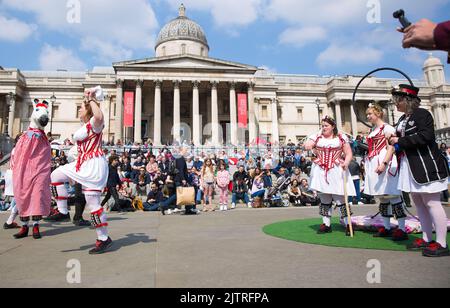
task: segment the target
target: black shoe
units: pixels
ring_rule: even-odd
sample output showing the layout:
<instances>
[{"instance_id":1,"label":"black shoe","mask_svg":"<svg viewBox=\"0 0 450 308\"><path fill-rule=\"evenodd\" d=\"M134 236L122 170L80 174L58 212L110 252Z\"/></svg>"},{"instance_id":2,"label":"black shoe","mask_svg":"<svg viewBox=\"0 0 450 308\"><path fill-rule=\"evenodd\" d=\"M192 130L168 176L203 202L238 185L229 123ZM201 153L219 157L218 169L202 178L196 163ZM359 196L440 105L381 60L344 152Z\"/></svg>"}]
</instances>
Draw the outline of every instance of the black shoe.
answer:
<instances>
[{"instance_id":1,"label":"black shoe","mask_svg":"<svg viewBox=\"0 0 450 308\"><path fill-rule=\"evenodd\" d=\"M422 251L428 247L430 245L434 244L435 242L428 243L422 239L416 239L413 243L407 246L407 250L412 251Z\"/></svg>"},{"instance_id":2,"label":"black shoe","mask_svg":"<svg viewBox=\"0 0 450 308\"><path fill-rule=\"evenodd\" d=\"M89 221L82 219L78 220L73 220L73 224L76 226L81 227L90 227L91 225L91 223Z\"/></svg>"},{"instance_id":3,"label":"black shoe","mask_svg":"<svg viewBox=\"0 0 450 308\"><path fill-rule=\"evenodd\" d=\"M444 248L439 244L439 243L435 242L430 244L422 251L423 256L428 257L441 257L450 256L450 252L448 247Z\"/></svg>"},{"instance_id":4,"label":"black shoe","mask_svg":"<svg viewBox=\"0 0 450 308\"><path fill-rule=\"evenodd\" d=\"M323 223L320 227L320 228L317 232L317 234L321 234L332 233L332 228L327 226L324 224Z\"/></svg>"},{"instance_id":5,"label":"black shoe","mask_svg":"<svg viewBox=\"0 0 450 308\"><path fill-rule=\"evenodd\" d=\"M88 252L91 255L95 255L102 254L108 251L106 250L112 246L112 242L111 238L107 237L109 238L105 241L96 240L96 247Z\"/></svg>"},{"instance_id":6,"label":"black shoe","mask_svg":"<svg viewBox=\"0 0 450 308\"><path fill-rule=\"evenodd\" d=\"M408 234L402 230L400 229L396 229L392 234L392 240L396 242L405 241L409 239Z\"/></svg>"},{"instance_id":7,"label":"black shoe","mask_svg":"<svg viewBox=\"0 0 450 308\"><path fill-rule=\"evenodd\" d=\"M20 239L28 237L29 229L29 227L28 226L24 226L20 229L19 233L15 234L14 237L16 239Z\"/></svg>"},{"instance_id":8,"label":"black shoe","mask_svg":"<svg viewBox=\"0 0 450 308\"><path fill-rule=\"evenodd\" d=\"M44 221L51 222L68 222L71 220L70 217L70 213L64 214L66 215L59 213L61 212L57 212L57 213L44 219Z\"/></svg>"},{"instance_id":9,"label":"black shoe","mask_svg":"<svg viewBox=\"0 0 450 308\"><path fill-rule=\"evenodd\" d=\"M349 237L351 236L350 227L350 225L347 225L346 230L346 236ZM353 237L355 234L354 229L353 231Z\"/></svg>"},{"instance_id":10,"label":"black shoe","mask_svg":"<svg viewBox=\"0 0 450 308\"><path fill-rule=\"evenodd\" d=\"M185 215L197 215L197 213L193 211L187 211L186 210Z\"/></svg>"},{"instance_id":11,"label":"black shoe","mask_svg":"<svg viewBox=\"0 0 450 308\"><path fill-rule=\"evenodd\" d=\"M21 227L16 223L14 222L11 224L9 224L5 223L3 227L4 231L5 230L17 229Z\"/></svg>"},{"instance_id":12,"label":"black shoe","mask_svg":"<svg viewBox=\"0 0 450 308\"><path fill-rule=\"evenodd\" d=\"M165 212L164 208L161 206L160 206L159 210L161 211L162 215L166 215Z\"/></svg>"},{"instance_id":13,"label":"black shoe","mask_svg":"<svg viewBox=\"0 0 450 308\"><path fill-rule=\"evenodd\" d=\"M382 227L380 228L379 228L377 233L373 235L373 237L378 238L385 238L392 237L392 231L385 228L386 227Z\"/></svg>"}]
</instances>

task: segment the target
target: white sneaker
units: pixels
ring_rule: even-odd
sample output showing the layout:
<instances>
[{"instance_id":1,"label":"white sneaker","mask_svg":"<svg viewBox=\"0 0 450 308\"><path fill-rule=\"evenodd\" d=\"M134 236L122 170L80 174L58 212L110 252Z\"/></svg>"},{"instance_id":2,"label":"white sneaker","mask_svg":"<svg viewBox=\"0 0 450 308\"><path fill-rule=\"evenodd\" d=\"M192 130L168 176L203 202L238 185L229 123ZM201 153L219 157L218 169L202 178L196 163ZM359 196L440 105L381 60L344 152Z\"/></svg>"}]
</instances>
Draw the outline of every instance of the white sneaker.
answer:
<instances>
[{"instance_id":1,"label":"white sneaker","mask_svg":"<svg viewBox=\"0 0 450 308\"><path fill-rule=\"evenodd\" d=\"M233 203L231 207L231 209L235 209L236 208L236 204Z\"/></svg>"},{"instance_id":2,"label":"white sneaker","mask_svg":"<svg viewBox=\"0 0 450 308\"><path fill-rule=\"evenodd\" d=\"M248 205L248 208L252 208L252 204L250 202Z\"/></svg>"},{"instance_id":3,"label":"white sneaker","mask_svg":"<svg viewBox=\"0 0 450 308\"><path fill-rule=\"evenodd\" d=\"M364 203L362 202L358 202L358 205L364 205Z\"/></svg>"},{"instance_id":4,"label":"white sneaker","mask_svg":"<svg viewBox=\"0 0 450 308\"><path fill-rule=\"evenodd\" d=\"M228 211L228 206L225 205L223 210L226 211Z\"/></svg>"},{"instance_id":5,"label":"white sneaker","mask_svg":"<svg viewBox=\"0 0 450 308\"><path fill-rule=\"evenodd\" d=\"M169 215L170 215L175 211L173 211L170 209L168 209L166 214Z\"/></svg>"},{"instance_id":6,"label":"white sneaker","mask_svg":"<svg viewBox=\"0 0 450 308\"><path fill-rule=\"evenodd\" d=\"M220 211L224 211L224 208L221 204L220 207Z\"/></svg>"}]
</instances>

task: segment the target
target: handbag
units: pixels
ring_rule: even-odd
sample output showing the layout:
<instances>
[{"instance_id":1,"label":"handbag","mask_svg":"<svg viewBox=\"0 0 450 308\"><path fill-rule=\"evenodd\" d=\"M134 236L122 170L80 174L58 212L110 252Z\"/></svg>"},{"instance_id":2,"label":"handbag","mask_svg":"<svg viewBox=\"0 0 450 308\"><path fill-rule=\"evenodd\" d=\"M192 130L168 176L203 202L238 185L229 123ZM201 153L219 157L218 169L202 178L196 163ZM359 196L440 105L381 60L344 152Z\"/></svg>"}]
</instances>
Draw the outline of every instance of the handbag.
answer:
<instances>
[{"instance_id":1,"label":"handbag","mask_svg":"<svg viewBox=\"0 0 450 308\"><path fill-rule=\"evenodd\" d=\"M191 206L196 204L195 199L195 191L194 187L178 187L177 190L177 201L176 205L179 206Z\"/></svg>"}]
</instances>

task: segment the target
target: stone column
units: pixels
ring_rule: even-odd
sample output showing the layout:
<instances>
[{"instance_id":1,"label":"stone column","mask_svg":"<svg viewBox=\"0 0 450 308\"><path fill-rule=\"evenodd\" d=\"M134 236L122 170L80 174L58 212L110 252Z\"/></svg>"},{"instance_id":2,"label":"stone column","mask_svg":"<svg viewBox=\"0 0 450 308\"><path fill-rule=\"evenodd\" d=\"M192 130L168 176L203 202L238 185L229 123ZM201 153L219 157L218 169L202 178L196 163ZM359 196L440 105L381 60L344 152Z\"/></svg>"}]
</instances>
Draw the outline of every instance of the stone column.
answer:
<instances>
[{"instance_id":1,"label":"stone column","mask_svg":"<svg viewBox=\"0 0 450 308\"><path fill-rule=\"evenodd\" d=\"M107 142L111 141L110 140L110 117L111 99L111 95L105 93L104 100L100 107L104 116L104 130L103 139Z\"/></svg>"},{"instance_id":2,"label":"stone column","mask_svg":"<svg viewBox=\"0 0 450 308\"><path fill-rule=\"evenodd\" d=\"M440 121L438 126L439 128L443 128L448 126L448 124L446 120L445 108L445 104L439 104L438 107Z\"/></svg>"},{"instance_id":3,"label":"stone column","mask_svg":"<svg viewBox=\"0 0 450 308\"><path fill-rule=\"evenodd\" d=\"M117 87L116 102L116 107L115 128L116 126L115 135L115 142L116 144L118 140L121 140L123 144L124 143L123 136L123 85L124 81L120 79L119 78L116 82Z\"/></svg>"},{"instance_id":4,"label":"stone column","mask_svg":"<svg viewBox=\"0 0 450 308\"><path fill-rule=\"evenodd\" d=\"M5 133L4 124L5 110L7 105L6 100L7 99L5 95L5 100L4 104L1 104L0 109L0 134Z\"/></svg>"},{"instance_id":5,"label":"stone column","mask_svg":"<svg viewBox=\"0 0 450 308\"><path fill-rule=\"evenodd\" d=\"M181 105L180 96L180 81L174 81L174 113L173 134L173 141L176 142L181 143L181 139L180 130L181 126L180 103Z\"/></svg>"},{"instance_id":6,"label":"stone column","mask_svg":"<svg viewBox=\"0 0 450 308\"><path fill-rule=\"evenodd\" d=\"M193 84L193 142L195 146L199 146L201 145L200 136L200 105L199 92L199 88L200 82L198 81L194 81Z\"/></svg>"},{"instance_id":7,"label":"stone column","mask_svg":"<svg viewBox=\"0 0 450 308\"><path fill-rule=\"evenodd\" d=\"M338 130L342 131L342 122L341 105L340 106L341 101L340 100L336 100L334 101L335 105L336 117L337 126Z\"/></svg>"},{"instance_id":8,"label":"stone column","mask_svg":"<svg viewBox=\"0 0 450 308\"><path fill-rule=\"evenodd\" d=\"M278 114L278 108L277 99L275 98L276 99L272 99L272 143L278 143L279 141L279 133Z\"/></svg>"},{"instance_id":9,"label":"stone column","mask_svg":"<svg viewBox=\"0 0 450 308\"><path fill-rule=\"evenodd\" d=\"M356 115L355 111L355 107L353 103L351 102L350 103L351 122L351 127L353 136L356 136L358 133L358 124Z\"/></svg>"},{"instance_id":10,"label":"stone column","mask_svg":"<svg viewBox=\"0 0 450 308\"><path fill-rule=\"evenodd\" d=\"M251 83L248 83L248 88L249 118L249 141L250 143L256 140L257 136L257 131L255 117L255 107L254 88L255 84L253 82L249 82Z\"/></svg>"},{"instance_id":11,"label":"stone column","mask_svg":"<svg viewBox=\"0 0 450 308\"><path fill-rule=\"evenodd\" d=\"M12 138L14 138L14 121L15 117L16 99L16 95L14 94L8 94L6 99L9 105L8 124L8 135Z\"/></svg>"},{"instance_id":12,"label":"stone column","mask_svg":"<svg viewBox=\"0 0 450 308\"><path fill-rule=\"evenodd\" d=\"M214 82L211 82L212 87L211 92L211 116L212 138L212 143L215 147L220 145L219 126L218 104L218 90L217 92L218 82L216 81L212 81Z\"/></svg>"},{"instance_id":13,"label":"stone column","mask_svg":"<svg viewBox=\"0 0 450 308\"><path fill-rule=\"evenodd\" d=\"M235 84L233 81L230 85L230 125L231 133L230 131L231 139L231 144L233 145L237 145L238 143L238 135L237 137L238 132L237 115L236 94Z\"/></svg>"},{"instance_id":14,"label":"stone column","mask_svg":"<svg viewBox=\"0 0 450 308\"><path fill-rule=\"evenodd\" d=\"M450 108L449 104L445 104L445 112L447 116L447 127L450 127Z\"/></svg>"},{"instance_id":15,"label":"stone column","mask_svg":"<svg viewBox=\"0 0 450 308\"><path fill-rule=\"evenodd\" d=\"M324 116L327 115L333 118L335 118L335 117L332 107L331 102L327 102L327 105L326 114L324 114Z\"/></svg>"},{"instance_id":16,"label":"stone column","mask_svg":"<svg viewBox=\"0 0 450 308\"><path fill-rule=\"evenodd\" d=\"M156 80L155 83L154 112L154 140L153 138L154 145L158 145L157 146L161 145L161 86L162 84L160 80Z\"/></svg>"},{"instance_id":17,"label":"stone column","mask_svg":"<svg viewBox=\"0 0 450 308\"><path fill-rule=\"evenodd\" d=\"M135 112L135 116L134 135L134 142L142 144L142 94L143 80L140 79L136 81L136 93Z\"/></svg>"}]
</instances>

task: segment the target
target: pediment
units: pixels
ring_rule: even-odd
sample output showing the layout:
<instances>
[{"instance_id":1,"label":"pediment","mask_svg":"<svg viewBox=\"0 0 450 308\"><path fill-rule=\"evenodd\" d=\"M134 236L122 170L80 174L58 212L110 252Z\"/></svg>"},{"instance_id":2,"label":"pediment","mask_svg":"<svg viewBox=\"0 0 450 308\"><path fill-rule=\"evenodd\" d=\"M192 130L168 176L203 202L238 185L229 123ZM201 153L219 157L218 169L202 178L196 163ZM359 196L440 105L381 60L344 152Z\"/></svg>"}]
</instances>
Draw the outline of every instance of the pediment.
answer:
<instances>
[{"instance_id":1,"label":"pediment","mask_svg":"<svg viewBox=\"0 0 450 308\"><path fill-rule=\"evenodd\" d=\"M189 69L222 70L233 70L252 71L256 71L257 67L234 62L227 61L211 58L187 55L185 56L177 56L143 59L141 60L127 61L115 63L113 65L116 70L125 69L153 69L151 68L160 69Z\"/></svg>"}]
</instances>

